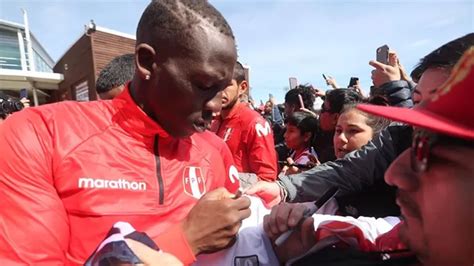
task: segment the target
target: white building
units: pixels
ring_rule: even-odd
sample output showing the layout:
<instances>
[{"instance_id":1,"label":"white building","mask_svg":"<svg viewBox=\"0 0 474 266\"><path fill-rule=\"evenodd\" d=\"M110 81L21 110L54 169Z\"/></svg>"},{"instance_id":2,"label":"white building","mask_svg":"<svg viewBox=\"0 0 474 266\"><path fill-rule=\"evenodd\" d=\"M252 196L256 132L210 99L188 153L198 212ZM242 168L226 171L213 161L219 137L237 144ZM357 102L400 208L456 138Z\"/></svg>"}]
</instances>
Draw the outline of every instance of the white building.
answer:
<instances>
[{"instance_id":1,"label":"white building","mask_svg":"<svg viewBox=\"0 0 474 266\"><path fill-rule=\"evenodd\" d=\"M25 25L7 21L0 19L0 89L10 95L15 97L19 97L19 90L24 89L28 90L29 97L35 106L47 102L49 95L46 90L58 90L58 84L64 79L62 74L53 73L54 62L45 50L33 35L29 32L27 19L25 13Z\"/></svg>"}]
</instances>

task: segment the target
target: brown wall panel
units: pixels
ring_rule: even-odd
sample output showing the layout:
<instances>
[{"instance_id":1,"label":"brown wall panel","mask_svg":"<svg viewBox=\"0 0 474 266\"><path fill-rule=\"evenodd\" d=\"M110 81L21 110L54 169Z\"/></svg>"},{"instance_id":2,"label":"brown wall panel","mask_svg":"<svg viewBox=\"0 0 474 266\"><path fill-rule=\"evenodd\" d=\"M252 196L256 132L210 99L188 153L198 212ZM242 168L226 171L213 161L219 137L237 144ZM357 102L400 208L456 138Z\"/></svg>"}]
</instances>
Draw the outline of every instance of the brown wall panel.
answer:
<instances>
[{"instance_id":1,"label":"brown wall panel","mask_svg":"<svg viewBox=\"0 0 474 266\"><path fill-rule=\"evenodd\" d=\"M89 36L83 35L62 57L56 64L53 69L54 72L64 74L64 80L59 85L59 90L52 93L50 102L55 102L65 100L75 100L75 91L73 87L82 81L87 80L89 88L95 85L95 78L93 70L93 62L91 40Z\"/></svg>"},{"instance_id":2,"label":"brown wall panel","mask_svg":"<svg viewBox=\"0 0 474 266\"><path fill-rule=\"evenodd\" d=\"M89 99L94 100L98 98L95 89L95 82L100 72L114 57L128 53L134 53L135 45L135 40L106 32L96 31L88 35L84 34L65 54L56 64L54 68L54 72L64 74L64 81L59 85L60 89L52 93L51 97L49 102L55 102L65 100L75 100L76 96L76 92L74 88L83 81L87 81L87 85L89 89Z\"/></svg>"},{"instance_id":3,"label":"brown wall panel","mask_svg":"<svg viewBox=\"0 0 474 266\"><path fill-rule=\"evenodd\" d=\"M95 68L96 76L98 76L100 72L111 60L117 56L129 53L134 53L135 47L135 40L128 38L104 32L96 31L93 36L93 45Z\"/></svg>"}]
</instances>

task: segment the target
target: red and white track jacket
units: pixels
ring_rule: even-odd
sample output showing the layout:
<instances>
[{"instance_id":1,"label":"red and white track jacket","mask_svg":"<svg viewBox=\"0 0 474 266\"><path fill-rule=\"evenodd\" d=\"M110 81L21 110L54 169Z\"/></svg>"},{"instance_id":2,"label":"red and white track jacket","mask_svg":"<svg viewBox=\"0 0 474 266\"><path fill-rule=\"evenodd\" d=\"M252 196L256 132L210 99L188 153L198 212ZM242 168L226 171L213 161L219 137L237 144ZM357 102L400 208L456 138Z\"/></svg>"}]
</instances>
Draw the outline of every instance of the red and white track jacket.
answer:
<instances>
[{"instance_id":1,"label":"red and white track jacket","mask_svg":"<svg viewBox=\"0 0 474 266\"><path fill-rule=\"evenodd\" d=\"M261 179L269 181L274 181L277 176L277 158L274 144L273 135L270 124L259 114L242 103L237 103L227 118L223 120L217 119L213 127L217 128L215 133L226 142L231 151L237 168L239 172L248 173L255 173Z\"/></svg>"},{"instance_id":2,"label":"red and white track jacket","mask_svg":"<svg viewBox=\"0 0 474 266\"><path fill-rule=\"evenodd\" d=\"M224 186L231 192L235 192L239 186L237 169L233 165L233 160L228 148L216 135L210 132L198 133L186 138L176 138L169 135L134 103L127 88L120 96L111 101L99 101L83 103L66 102L27 109L12 115L0 128L0 265L30 264L35 265L49 265L82 264L94 250L116 221L126 221L139 230L147 233L163 251L172 253L186 264L191 263L195 258L184 236L179 224L203 193Z\"/></svg>"}]
</instances>

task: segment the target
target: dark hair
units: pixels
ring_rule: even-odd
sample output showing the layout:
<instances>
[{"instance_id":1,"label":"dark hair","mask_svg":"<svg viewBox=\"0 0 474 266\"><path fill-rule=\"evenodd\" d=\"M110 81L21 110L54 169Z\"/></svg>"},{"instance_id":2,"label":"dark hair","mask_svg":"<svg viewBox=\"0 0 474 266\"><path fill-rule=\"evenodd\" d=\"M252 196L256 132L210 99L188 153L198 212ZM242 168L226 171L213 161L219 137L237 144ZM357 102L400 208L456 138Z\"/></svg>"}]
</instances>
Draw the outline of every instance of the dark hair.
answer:
<instances>
[{"instance_id":1,"label":"dark hair","mask_svg":"<svg viewBox=\"0 0 474 266\"><path fill-rule=\"evenodd\" d=\"M423 73L430 68L436 68L436 67L448 69L449 70L454 67L454 66L462 56L466 50L470 47L474 45L474 33L471 33L464 36L451 41L445 44L432 52L420 60L420 61L413 71L411 73L411 77L416 81L418 81Z\"/></svg>"},{"instance_id":2,"label":"dark hair","mask_svg":"<svg viewBox=\"0 0 474 266\"><path fill-rule=\"evenodd\" d=\"M6 119L7 116L15 112L22 110L24 107L23 103L18 99L10 96L2 92L0 92L0 119Z\"/></svg>"},{"instance_id":3,"label":"dark hair","mask_svg":"<svg viewBox=\"0 0 474 266\"><path fill-rule=\"evenodd\" d=\"M385 128L390 124L390 120L377 116L369 114L360 110L356 108L357 104L358 103L352 103L350 104L344 105L342 111L341 110L341 115L346 112L353 110L355 110L367 118L367 125L372 128L373 132L373 138L377 135ZM367 103L365 100L363 103Z\"/></svg>"},{"instance_id":4,"label":"dark hair","mask_svg":"<svg viewBox=\"0 0 474 266\"><path fill-rule=\"evenodd\" d=\"M285 96L285 103L292 105L301 107L299 101L298 94L301 95L304 104L306 109L313 110L314 100L315 102L316 97L311 86L307 85L298 85L297 87L288 91Z\"/></svg>"},{"instance_id":5,"label":"dark hair","mask_svg":"<svg viewBox=\"0 0 474 266\"><path fill-rule=\"evenodd\" d=\"M235 79L237 83L239 86L241 82L245 80L245 71L243 65L239 62L237 61L234 67L233 77L234 81Z\"/></svg>"},{"instance_id":6,"label":"dark hair","mask_svg":"<svg viewBox=\"0 0 474 266\"><path fill-rule=\"evenodd\" d=\"M134 58L134 54L124 54L116 57L105 66L100 73L97 79L96 84L96 89L97 93L104 93L114 88L125 84L127 81L132 80L135 71Z\"/></svg>"},{"instance_id":7,"label":"dark hair","mask_svg":"<svg viewBox=\"0 0 474 266\"><path fill-rule=\"evenodd\" d=\"M310 114L305 112L301 112L300 111L296 112L293 112L290 116L285 119L285 124L290 125L297 127L300 131L301 135L302 135L307 132L311 132L311 136L310 140L312 140L314 137L316 133L318 127L318 123L317 118Z\"/></svg>"},{"instance_id":8,"label":"dark hair","mask_svg":"<svg viewBox=\"0 0 474 266\"><path fill-rule=\"evenodd\" d=\"M341 113L342 110L344 105L358 103L363 101L363 97L357 92L351 89L332 89L334 90L329 90L326 94L325 102L326 101L328 101L330 105L330 112L333 113Z\"/></svg>"},{"instance_id":9,"label":"dark hair","mask_svg":"<svg viewBox=\"0 0 474 266\"><path fill-rule=\"evenodd\" d=\"M385 106L390 106L390 103L387 97L383 95L372 95L367 99L367 103L374 105Z\"/></svg>"},{"instance_id":10,"label":"dark hair","mask_svg":"<svg viewBox=\"0 0 474 266\"><path fill-rule=\"evenodd\" d=\"M138 24L136 35L137 39L136 43L147 43L156 49L170 53L174 50L178 53L185 51L192 51L194 39L190 33L198 25L202 23L210 24L226 36L234 38L231 28L220 12L205 0L152 0L143 13Z\"/></svg>"}]
</instances>

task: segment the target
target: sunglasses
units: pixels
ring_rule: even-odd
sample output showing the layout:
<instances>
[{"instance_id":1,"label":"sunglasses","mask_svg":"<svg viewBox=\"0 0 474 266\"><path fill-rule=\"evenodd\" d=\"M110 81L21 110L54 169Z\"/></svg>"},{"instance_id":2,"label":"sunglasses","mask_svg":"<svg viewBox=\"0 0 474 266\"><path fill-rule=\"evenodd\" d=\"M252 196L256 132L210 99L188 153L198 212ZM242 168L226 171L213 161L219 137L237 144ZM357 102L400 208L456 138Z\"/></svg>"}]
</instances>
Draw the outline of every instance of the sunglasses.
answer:
<instances>
[{"instance_id":1,"label":"sunglasses","mask_svg":"<svg viewBox=\"0 0 474 266\"><path fill-rule=\"evenodd\" d=\"M418 173L425 172L428 167L429 156L431 148L436 142L438 138L438 135L424 130L415 130L413 134L411 150L411 167L414 172Z\"/></svg>"},{"instance_id":2,"label":"sunglasses","mask_svg":"<svg viewBox=\"0 0 474 266\"><path fill-rule=\"evenodd\" d=\"M411 167L414 172L418 173L427 172L430 156L430 152L433 147L438 144L441 143L449 145L457 145L466 147L474 147L474 143L472 141L464 139L438 134L424 130L419 129L415 129L412 140L411 153Z\"/></svg>"}]
</instances>

